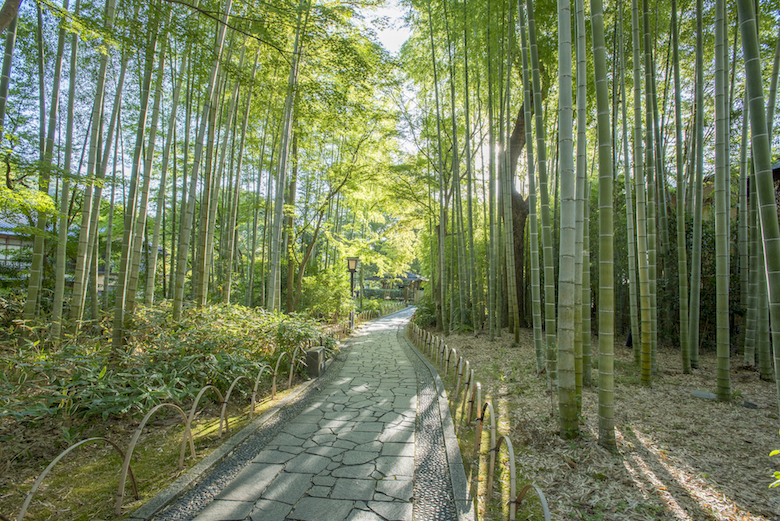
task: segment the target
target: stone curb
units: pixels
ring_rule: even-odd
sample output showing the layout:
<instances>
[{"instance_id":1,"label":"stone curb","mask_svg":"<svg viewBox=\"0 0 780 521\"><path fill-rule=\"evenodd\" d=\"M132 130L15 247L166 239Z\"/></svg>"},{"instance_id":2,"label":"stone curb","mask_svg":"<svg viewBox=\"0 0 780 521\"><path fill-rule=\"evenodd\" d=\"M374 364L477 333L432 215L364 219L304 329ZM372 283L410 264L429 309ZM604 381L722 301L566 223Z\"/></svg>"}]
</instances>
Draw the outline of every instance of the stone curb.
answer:
<instances>
[{"instance_id":1,"label":"stone curb","mask_svg":"<svg viewBox=\"0 0 780 521\"><path fill-rule=\"evenodd\" d=\"M419 351L410 340L405 331L399 331L399 335L427 367L435 382L448 465L455 504L460 521L475 521L474 503L471 496L455 429L448 402L447 394L443 383L435 367Z\"/></svg>"},{"instance_id":2,"label":"stone curb","mask_svg":"<svg viewBox=\"0 0 780 521\"><path fill-rule=\"evenodd\" d=\"M227 457L236 447L242 443L265 423L275 416L281 409L318 381L318 379L312 379L301 384L289 394L280 400L262 415L253 420L239 432L231 437L187 471L169 486L150 499L126 518L127 521L146 521L150 519L172 501L188 489L203 475Z\"/></svg>"}]
</instances>

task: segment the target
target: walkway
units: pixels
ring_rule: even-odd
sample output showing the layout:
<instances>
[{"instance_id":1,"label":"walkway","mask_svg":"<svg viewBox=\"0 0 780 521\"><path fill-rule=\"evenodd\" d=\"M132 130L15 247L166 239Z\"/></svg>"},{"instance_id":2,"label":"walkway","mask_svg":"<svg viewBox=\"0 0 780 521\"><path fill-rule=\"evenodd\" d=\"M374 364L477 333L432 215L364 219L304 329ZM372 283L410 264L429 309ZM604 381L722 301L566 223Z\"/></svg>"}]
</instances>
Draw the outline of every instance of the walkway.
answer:
<instances>
[{"instance_id":1,"label":"walkway","mask_svg":"<svg viewBox=\"0 0 780 521\"><path fill-rule=\"evenodd\" d=\"M406 340L404 328L412 313L411 308L364 325L318 382L295 406L288 406L273 425L264 425L192 487L153 519L169 521L286 520L341 520L448 520L471 519L465 476L442 384L434 370Z\"/></svg>"}]
</instances>

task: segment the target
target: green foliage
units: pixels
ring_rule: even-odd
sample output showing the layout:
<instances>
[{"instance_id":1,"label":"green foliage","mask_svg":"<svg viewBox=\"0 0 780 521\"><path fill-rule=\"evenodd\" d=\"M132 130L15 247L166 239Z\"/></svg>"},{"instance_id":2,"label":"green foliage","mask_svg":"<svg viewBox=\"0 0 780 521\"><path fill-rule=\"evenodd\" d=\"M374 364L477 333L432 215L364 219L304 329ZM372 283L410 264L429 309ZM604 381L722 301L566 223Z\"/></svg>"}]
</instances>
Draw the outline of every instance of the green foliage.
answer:
<instances>
[{"instance_id":1,"label":"green foliage","mask_svg":"<svg viewBox=\"0 0 780 521\"><path fill-rule=\"evenodd\" d=\"M19 183L13 190L4 185L0 185L0 219L16 219L20 215L27 215L37 212L41 212L51 216L56 214L53 201L51 197L37 190L31 189Z\"/></svg>"},{"instance_id":2,"label":"green foliage","mask_svg":"<svg viewBox=\"0 0 780 521\"><path fill-rule=\"evenodd\" d=\"M375 299L382 299L386 298L399 300L403 300L405 296L405 291L402 289L365 289L364 292L365 297Z\"/></svg>"},{"instance_id":3,"label":"green foliage","mask_svg":"<svg viewBox=\"0 0 780 521\"><path fill-rule=\"evenodd\" d=\"M350 284L343 270L333 268L316 275L304 277L302 283L302 294L299 309L304 309L312 317L320 319L329 319L335 316L344 316L354 309L354 303L350 295Z\"/></svg>"},{"instance_id":4,"label":"green foliage","mask_svg":"<svg viewBox=\"0 0 780 521\"><path fill-rule=\"evenodd\" d=\"M363 300L360 308L356 311L361 312L371 312L382 313L382 301L378 299L368 298Z\"/></svg>"},{"instance_id":5,"label":"green foliage","mask_svg":"<svg viewBox=\"0 0 780 521\"><path fill-rule=\"evenodd\" d=\"M780 471L775 471L773 474L775 481L769 485L769 488L772 488L780 486ZM780 450L773 450L769 455L770 457L773 456L780 454Z\"/></svg>"},{"instance_id":6,"label":"green foliage","mask_svg":"<svg viewBox=\"0 0 780 521\"><path fill-rule=\"evenodd\" d=\"M286 315L236 306L221 305L187 310L180 322L174 323L170 317L169 303L154 308L140 308L129 330L133 335L128 352L114 352L108 342L84 339L67 345L57 351L43 351L33 343L13 352L5 351L0 358L0 419L12 419L19 423L29 423L53 416L68 418L110 417L126 414L141 414L161 402L183 403L191 400L205 384L214 385L224 393L235 378L243 375L253 380L261 369L270 365L276 357L320 336L316 323L313 319L299 315ZM247 391L247 385L236 388Z\"/></svg>"},{"instance_id":7,"label":"green foliage","mask_svg":"<svg viewBox=\"0 0 780 521\"><path fill-rule=\"evenodd\" d=\"M430 294L425 294L417 303L417 309L414 316L414 323L420 327L425 327L433 325L436 323L436 304Z\"/></svg>"}]
</instances>

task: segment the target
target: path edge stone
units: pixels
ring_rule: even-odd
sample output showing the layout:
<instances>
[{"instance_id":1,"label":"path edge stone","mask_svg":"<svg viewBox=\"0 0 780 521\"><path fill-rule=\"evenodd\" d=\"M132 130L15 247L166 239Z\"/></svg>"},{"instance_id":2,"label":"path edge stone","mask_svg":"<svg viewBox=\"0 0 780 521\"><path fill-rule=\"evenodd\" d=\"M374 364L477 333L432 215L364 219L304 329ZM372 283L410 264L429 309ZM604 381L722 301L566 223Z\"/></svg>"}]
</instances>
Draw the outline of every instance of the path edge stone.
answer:
<instances>
[{"instance_id":1,"label":"path edge stone","mask_svg":"<svg viewBox=\"0 0 780 521\"><path fill-rule=\"evenodd\" d=\"M277 414L281 409L294 400L311 386L320 380L316 378L304 382L258 417L253 420L240 431L227 440L182 475L167 487L151 498L128 516L125 521L147 521L159 512L171 502L190 488L198 479L231 454L233 450L241 444L263 425Z\"/></svg>"},{"instance_id":2,"label":"path edge stone","mask_svg":"<svg viewBox=\"0 0 780 521\"><path fill-rule=\"evenodd\" d=\"M449 472L456 510L460 521L475 521L474 505L469 489L464 466L453 421L449 407L447 395L444 385L435 367L419 351L409 339L404 327L403 331L399 329L397 336L405 342L426 366L436 384L436 391L441 421Z\"/></svg>"}]
</instances>

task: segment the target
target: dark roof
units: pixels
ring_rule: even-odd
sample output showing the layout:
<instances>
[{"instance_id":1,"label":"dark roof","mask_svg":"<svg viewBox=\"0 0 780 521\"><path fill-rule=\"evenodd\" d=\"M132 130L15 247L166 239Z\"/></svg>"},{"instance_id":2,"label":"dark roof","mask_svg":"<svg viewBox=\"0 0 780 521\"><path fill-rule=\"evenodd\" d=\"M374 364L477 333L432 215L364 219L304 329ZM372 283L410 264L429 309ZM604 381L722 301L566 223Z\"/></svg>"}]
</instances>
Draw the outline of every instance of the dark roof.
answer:
<instances>
[{"instance_id":1,"label":"dark roof","mask_svg":"<svg viewBox=\"0 0 780 521\"><path fill-rule=\"evenodd\" d=\"M428 279L420 275L407 271L402 274L396 275L391 275L387 274L382 277L376 276L365 277L364 281L365 280L371 281L388 280L398 280L404 282L428 281Z\"/></svg>"}]
</instances>

